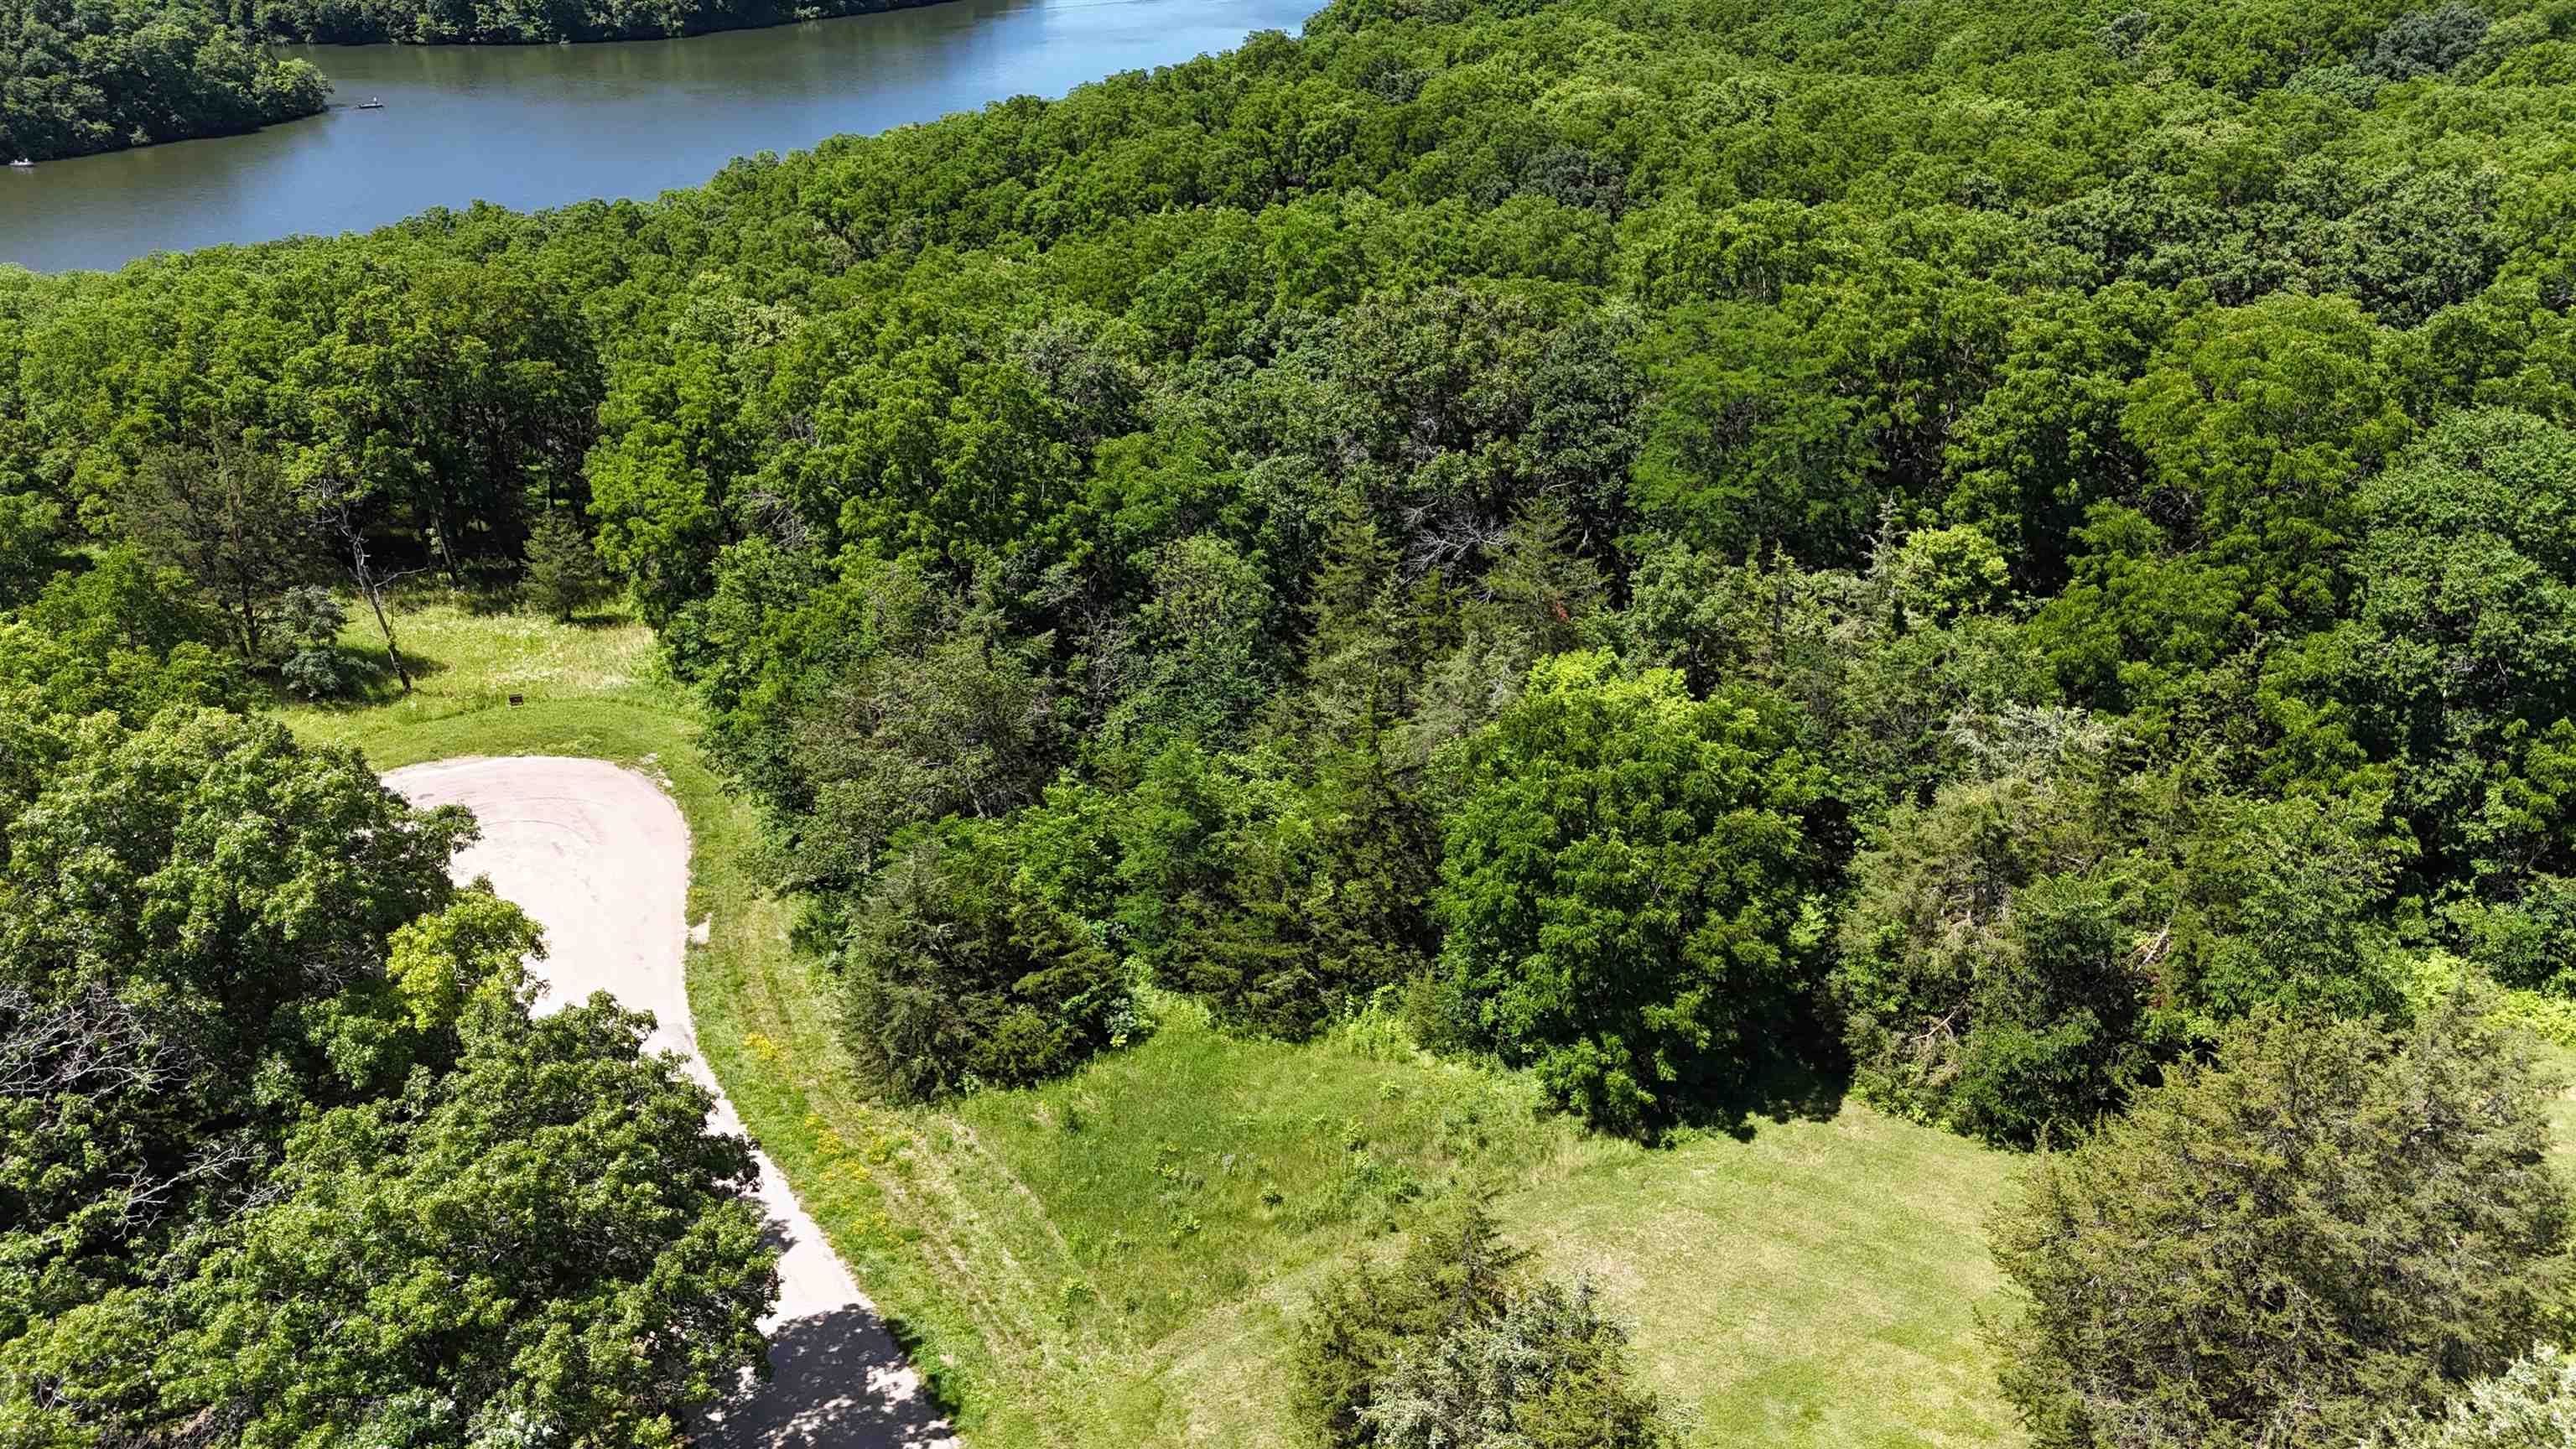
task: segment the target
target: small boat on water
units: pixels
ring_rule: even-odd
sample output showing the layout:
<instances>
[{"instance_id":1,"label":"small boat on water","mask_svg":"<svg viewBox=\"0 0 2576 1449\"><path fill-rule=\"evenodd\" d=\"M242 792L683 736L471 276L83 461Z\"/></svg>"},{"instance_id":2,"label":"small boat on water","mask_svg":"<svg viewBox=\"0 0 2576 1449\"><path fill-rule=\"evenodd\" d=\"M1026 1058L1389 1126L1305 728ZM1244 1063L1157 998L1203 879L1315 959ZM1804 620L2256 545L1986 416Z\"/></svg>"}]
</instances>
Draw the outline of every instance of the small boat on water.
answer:
<instances>
[{"instance_id":1,"label":"small boat on water","mask_svg":"<svg viewBox=\"0 0 2576 1449\"><path fill-rule=\"evenodd\" d=\"M385 108L381 99L371 99L369 101L357 104L353 109L362 110L380 110Z\"/></svg>"},{"instance_id":2,"label":"small boat on water","mask_svg":"<svg viewBox=\"0 0 2576 1449\"><path fill-rule=\"evenodd\" d=\"M21 158L9 162L10 169L33 169L35 164L32 160Z\"/></svg>"}]
</instances>

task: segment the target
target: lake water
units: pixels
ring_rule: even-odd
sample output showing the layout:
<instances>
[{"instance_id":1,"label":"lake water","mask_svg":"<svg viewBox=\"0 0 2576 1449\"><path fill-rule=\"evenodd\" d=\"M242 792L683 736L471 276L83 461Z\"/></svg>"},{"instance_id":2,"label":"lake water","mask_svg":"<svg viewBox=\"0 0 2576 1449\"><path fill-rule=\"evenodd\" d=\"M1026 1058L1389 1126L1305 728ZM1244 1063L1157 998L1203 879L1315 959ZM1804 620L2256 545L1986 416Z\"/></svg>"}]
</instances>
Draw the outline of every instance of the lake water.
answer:
<instances>
[{"instance_id":1,"label":"lake water","mask_svg":"<svg viewBox=\"0 0 2576 1449\"><path fill-rule=\"evenodd\" d=\"M1232 48L1258 29L1296 30L1322 0L950 0L924 8L676 40L533 47L295 47L336 82L333 111L249 135L149 147L0 172L0 260L42 270L114 267L148 252L378 227L435 205L459 207L481 200L528 210L594 197L644 197L702 182L737 155L802 149L836 133L871 133L1024 94L1059 96L1083 81ZM347 108L380 97L384 110Z\"/></svg>"}]
</instances>

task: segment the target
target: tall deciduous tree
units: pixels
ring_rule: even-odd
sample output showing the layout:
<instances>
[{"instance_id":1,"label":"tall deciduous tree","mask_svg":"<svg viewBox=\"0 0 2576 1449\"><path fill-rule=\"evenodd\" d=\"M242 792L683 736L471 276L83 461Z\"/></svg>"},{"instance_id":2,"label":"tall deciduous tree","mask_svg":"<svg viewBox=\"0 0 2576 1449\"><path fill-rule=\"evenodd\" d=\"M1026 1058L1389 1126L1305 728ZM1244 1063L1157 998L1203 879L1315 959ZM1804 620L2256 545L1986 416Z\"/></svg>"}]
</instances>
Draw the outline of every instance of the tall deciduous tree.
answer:
<instances>
[{"instance_id":1,"label":"tall deciduous tree","mask_svg":"<svg viewBox=\"0 0 2576 1449\"><path fill-rule=\"evenodd\" d=\"M210 447L164 449L149 455L119 502L122 525L152 555L184 571L229 613L237 647L245 659L262 662L267 621L278 596L314 569L313 527L302 498L273 458L238 439L218 438Z\"/></svg>"},{"instance_id":2,"label":"tall deciduous tree","mask_svg":"<svg viewBox=\"0 0 2576 1449\"><path fill-rule=\"evenodd\" d=\"M453 1443L679 1446L687 1414L762 1360L756 1324L774 1288L745 1144L707 1130L710 1094L646 1047L650 1022L601 999L540 1020L530 1014L535 926L485 890L450 885L450 855L473 829L462 810L413 811L348 750L304 749L275 721L176 709L131 732L109 714L54 727L0 713L0 1036L0 1410L12 1443Z\"/></svg>"},{"instance_id":3,"label":"tall deciduous tree","mask_svg":"<svg viewBox=\"0 0 2576 1449\"><path fill-rule=\"evenodd\" d=\"M1521 699L1468 745L1463 801L1449 819L1438 910L1449 931L1445 966L1485 1038L1509 1060L1532 1065L1552 1097L1601 1126L1631 1132L1669 1121L1702 1093L1741 1080L1809 982L1799 927L1805 896L1829 867L1807 824L1828 803L1826 774L1798 747L1795 719L1779 697L1741 687L1695 701L1670 670L1625 676L1607 655L1574 653L1538 664Z\"/></svg>"},{"instance_id":4,"label":"tall deciduous tree","mask_svg":"<svg viewBox=\"0 0 2576 1449\"><path fill-rule=\"evenodd\" d=\"M644 1047L651 1020L602 998L538 1019L528 1009L536 990L514 960L479 984L456 1021L456 1066L389 1099L341 1107L297 1127L261 1204L220 1227L195 1276L176 1292L185 1328L160 1359L182 1398L244 1421L244 1443L290 1443L333 1432L389 1443L488 1442L504 1432L539 1442L681 1449L688 1409L724 1394L765 1351L757 1323L777 1291L761 1210L743 1194L756 1172L745 1141L705 1130L713 1095Z\"/></svg>"}]
</instances>

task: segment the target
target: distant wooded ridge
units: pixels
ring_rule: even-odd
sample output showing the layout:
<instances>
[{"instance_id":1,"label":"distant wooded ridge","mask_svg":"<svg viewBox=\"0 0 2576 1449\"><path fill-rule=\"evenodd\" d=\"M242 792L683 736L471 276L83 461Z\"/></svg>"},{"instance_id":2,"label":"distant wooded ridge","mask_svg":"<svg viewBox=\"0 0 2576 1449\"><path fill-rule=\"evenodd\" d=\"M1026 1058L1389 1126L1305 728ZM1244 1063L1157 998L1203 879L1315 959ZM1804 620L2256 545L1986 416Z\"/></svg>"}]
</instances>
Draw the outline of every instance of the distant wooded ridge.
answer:
<instances>
[{"instance_id":1,"label":"distant wooded ridge","mask_svg":"<svg viewBox=\"0 0 2576 1449\"><path fill-rule=\"evenodd\" d=\"M0 160L44 161L156 143L240 133L319 113L328 106L331 81L311 62L273 55L262 42L457 44L513 44L667 38L906 8L934 0L823 0L799 5L763 0L674 0L654 5L581 2L506 7L491 0L416 7L376 0L286 0L217 6L204 0L118 0L76 5L69 0L7 0L0 4Z\"/></svg>"},{"instance_id":2,"label":"distant wooded ridge","mask_svg":"<svg viewBox=\"0 0 2576 1449\"><path fill-rule=\"evenodd\" d=\"M925 5L937 0L814 0L810 3L781 3L777 0L664 0L636 5L615 0L564 0L532 6L507 5L486 0L423 7L389 0L233 0L225 9L233 24L274 39L324 43L539 43L670 38L725 30L759 28Z\"/></svg>"}]
</instances>

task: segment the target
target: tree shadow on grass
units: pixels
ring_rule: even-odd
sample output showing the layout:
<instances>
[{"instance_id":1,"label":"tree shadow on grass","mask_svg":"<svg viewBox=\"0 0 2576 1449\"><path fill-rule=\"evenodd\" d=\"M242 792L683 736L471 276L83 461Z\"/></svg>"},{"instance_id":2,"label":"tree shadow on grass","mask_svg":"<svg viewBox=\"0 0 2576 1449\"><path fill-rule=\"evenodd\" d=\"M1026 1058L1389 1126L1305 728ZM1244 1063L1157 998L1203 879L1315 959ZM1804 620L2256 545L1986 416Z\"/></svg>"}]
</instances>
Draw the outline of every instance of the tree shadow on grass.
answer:
<instances>
[{"instance_id":1,"label":"tree shadow on grass","mask_svg":"<svg viewBox=\"0 0 2576 1449\"><path fill-rule=\"evenodd\" d=\"M1754 1067L1742 1081L1686 1104L1678 1125L1686 1132L1722 1134L1740 1142L1752 1142L1763 1125L1829 1121L1841 1113L1850 1091L1851 1074L1847 1066L1838 1062L1822 1065L1784 1053L1772 1056Z\"/></svg>"},{"instance_id":2,"label":"tree shadow on grass","mask_svg":"<svg viewBox=\"0 0 2576 1449\"><path fill-rule=\"evenodd\" d=\"M442 580L435 590L423 589L422 598L440 598L450 602L461 611L475 617L494 617L518 612L521 604L519 588L515 580L496 577L470 577L468 582L462 585Z\"/></svg>"},{"instance_id":3,"label":"tree shadow on grass","mask_svg":"<svg viewBox=\"0 0 2576 1449\"><path fill-rule=\"evenodd\" d=\"M905 1361L886 1325L866 1308L850 1305L782 1323L769 1334L770 1381L749 1384L714 1410L694 1442L712 1449L922 1449L951 1442L945 1406L927 1389L906 1394L896 1385Z\"/></svg>"},{"instance_id":4,"label":"tree shadow on grass","mask_svg":"<svg viewBox=\"0 0 2576 1449\"><path fill-rule=\"evenodd\" d=\"M355 711L389 703L401 697L403 688L381 643L366 648L342 644L333 646L340 659L347 687L339 699L320 702L325 706ZM415 684L446 672L447 662L405 646L402 650L402 659Z\"/></svg>"}]
</instances>

